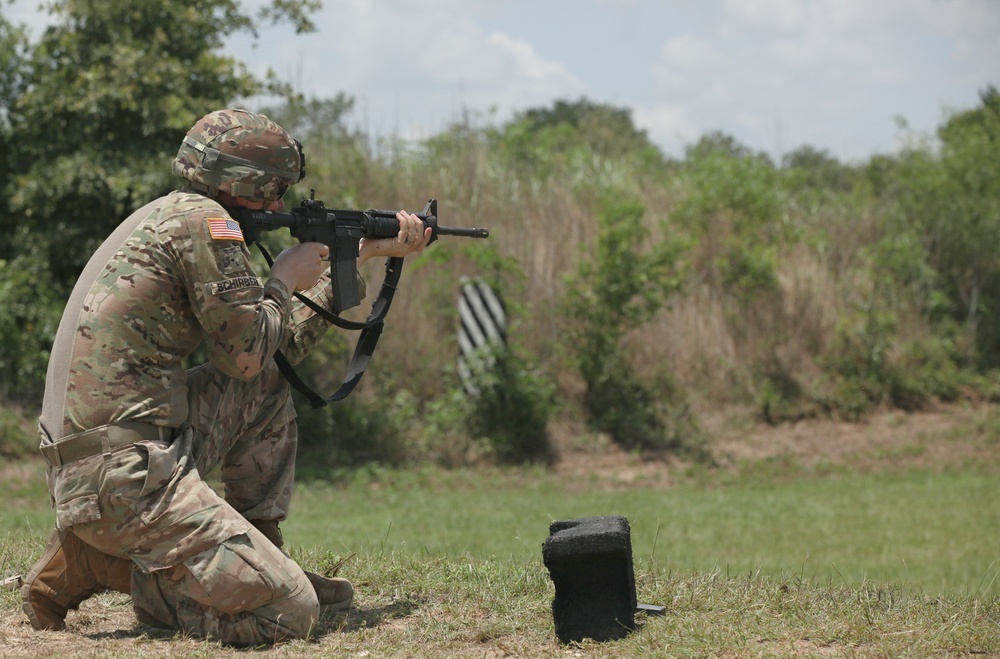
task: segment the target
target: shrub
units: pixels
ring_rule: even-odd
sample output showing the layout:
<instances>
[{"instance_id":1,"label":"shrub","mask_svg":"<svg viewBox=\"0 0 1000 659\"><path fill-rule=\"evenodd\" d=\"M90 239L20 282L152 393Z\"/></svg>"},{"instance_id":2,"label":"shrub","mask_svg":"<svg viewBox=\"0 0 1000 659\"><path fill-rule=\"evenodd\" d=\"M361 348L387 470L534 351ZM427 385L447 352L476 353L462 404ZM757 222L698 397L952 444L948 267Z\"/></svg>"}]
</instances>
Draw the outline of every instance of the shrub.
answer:
<instances>
[{"instance_id":1,"label":"shrub","mask_svg":"<svg viewBox=\"0 0 1000 659\"><path fill-rule=\"evenodd\" d=\"M605 195L599 216L596 245L588 247L594 251L581 258L577 273L570 278L562 310L565 340L569 357L587 385L583 403L591 424L598 430L608 433L614 441L627 448L674 449L683 440L670 436L663 413L673 401L649 383L643 382L634 374L621 343L625 333L651 320L665 305L668 298L680 289L682 280L680 258L687 244L666 226L660 240L641 253L636 246L646 244L650 232L643 222L645 209L637 200L610 192Z\"/></svg>"},{"instance_id":2,"label":"shrub","mask_svg":"<svg viewBox=\"0 0 1000 659\"><path fill-rule=\"evenodd\" d=\"M552 382L541 373L532 369L527 361L506 350L500 351L489 351L489 367L480 369L475 380L476 393L470 397L466 426L472 437L484 438L493 451L499 463L550 462L554 459L546 426L554 405L554 387Z\"/></svg>"}]
</instances>

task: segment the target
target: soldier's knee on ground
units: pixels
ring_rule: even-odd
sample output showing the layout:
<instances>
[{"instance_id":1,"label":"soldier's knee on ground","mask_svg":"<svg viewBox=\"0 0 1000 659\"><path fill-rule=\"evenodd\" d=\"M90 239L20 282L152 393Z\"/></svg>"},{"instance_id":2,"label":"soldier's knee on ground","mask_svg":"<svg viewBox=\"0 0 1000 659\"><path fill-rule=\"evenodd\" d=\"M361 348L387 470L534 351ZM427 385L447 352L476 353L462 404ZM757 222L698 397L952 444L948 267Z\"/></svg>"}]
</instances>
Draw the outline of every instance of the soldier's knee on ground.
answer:
<instances>
[{"instance_id":1,"label":"soldier's knee on ground","mask_svg":"<svg viewBox=\"0 0 1000 659\"><path fill-rule=\"evenodd\" d=\"M305 574L316 593L323 612L335 612L344 610L349 608L353 601L354 591L353 586L348 580L335 577L326 577L306 570ZM250 523L278 548L282 548L285 543L277 520L251 520Z\"/></svg>"},{"instance_id":2,"label":"soldier's knee on ground","mask_svg":"<svg viewBox=\"0 0 1000 659\"><path fill-rule=\"evenodd\" d=\"M233 537L218 546L194 556L172 570L153 573L156 584L138 580L133 595L137 612L140 608L153 620L198 637L211 638L236 645L267 644L309 636L320 616L319 601L310 583L293 562L259 534L251 533Z\"/></svg>"}]
</instances>

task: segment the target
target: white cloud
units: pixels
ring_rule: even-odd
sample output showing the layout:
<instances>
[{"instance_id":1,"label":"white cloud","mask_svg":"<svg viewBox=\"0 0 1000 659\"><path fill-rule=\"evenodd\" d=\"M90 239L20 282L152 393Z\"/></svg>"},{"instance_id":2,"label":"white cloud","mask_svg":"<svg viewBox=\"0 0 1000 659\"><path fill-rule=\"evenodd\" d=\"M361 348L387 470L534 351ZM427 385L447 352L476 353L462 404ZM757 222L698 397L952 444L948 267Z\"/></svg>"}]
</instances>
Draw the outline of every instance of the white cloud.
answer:
<instances>
[{"instance_id":1,"label":"white cloud","mask_svg":"<svg viewBox=\"0 0 1000 659\"><path fill-rule=\"evenodd\" d=\"M44 3L40 0L15 0L10 6L0 2L0 10L6 20L17 26L26 26L30 40L36 41L40 38L46 27L52 23L52 18L48 11L43 9Z\"/></svg>"},{"instance_id":2,"label":"white cloud","mask_svg":"<svg viewBox=\"0 0 1000 659\"><path fill-rule=\"evenodd\" d=\"M707 131L722 130L755 149L777 152L806 144L828 149L841 158L860 158L891 148L895 134L893 116L904 115L919 130L931 131L940 123L945 108L975 106L979 89L1000 81L1000 0L503 0L325 0L323 9L313 18L320 32L297 37L286 28L263 31L255 49L245 34L230 40L226 50L261 76L270 68L305 93L325 99L343 91L357 99L365 130L415 137L435 134L466 109L483 114L495 107L498 120L516 111L582 96L633 110L635 122L674 155ZM40 0L18 0L0 7L6 17L30 24L36 37L49 19L37 10ZM240 0L241 7L250 11L270 0Z\"/></svg>"},{"instance_id":3,"label":"white cloud","mask_svg":"<svg viewBox=\"0 0 1000 659\"><path fill-rule=\"evenodd\" d=\"M675 156L683 155L685 147L697 141L700 136L699 126L683 105L662 103L654 105L640 105L634 108L633 119L636 125L647 130L650 139L655 143L661 145L665 151Z\"/></svg>"},{"instance_id":4,"label":"white cloud","mask_svg":"<svg viewBox=\"0 0 1000 659\"><path fill-rule=\"evenodd\" d=\"M721 35L739 34L749 30L759 34L783 34L801 29L803 20L811 6L799 0L726 0L722 8L726 18L717 28Z\"/></svg>"},{"instance_id":5,"label":"white cloud","mask_svg":"<svg viewBox=\"0 0 1000 659\"><path fill-rule=\"evenodd\" d=\"M842 157L858 158L892 147L892 117L926 105L927 94L957 98L1000 79L1000 4L989 0L879 0L725 0L719 13L695 30L665 38L654 70L655 103L640 113L652 135L676 131L679 125L696 136L715 129L726 131L754 148L777 152L805 143L832 150ZM931 130L941 114L923 109L919 121Z\"/></svg>"},{"instance_id":6,"label":"white cloud","mask_svg":"<svg viewBox=\"0 0 1000 659\"><path fill-rule=\"evenodd\" d=\"M329 97L342 90L358 99L365 127L380 133L395 132L414 138L440 130L466 108L483 112L496 107L498 114L549 103L558 98L583 94L587 88L561 63L541 56L531 43L500 31L485 32L460 0L408 0L376 3L365 0L342 0L328 3L315 21L319 32L289 41L290 47L282 49L259 48L256 57L258 75L269 66L318 97Z\"/></svg>"}]
</instances>

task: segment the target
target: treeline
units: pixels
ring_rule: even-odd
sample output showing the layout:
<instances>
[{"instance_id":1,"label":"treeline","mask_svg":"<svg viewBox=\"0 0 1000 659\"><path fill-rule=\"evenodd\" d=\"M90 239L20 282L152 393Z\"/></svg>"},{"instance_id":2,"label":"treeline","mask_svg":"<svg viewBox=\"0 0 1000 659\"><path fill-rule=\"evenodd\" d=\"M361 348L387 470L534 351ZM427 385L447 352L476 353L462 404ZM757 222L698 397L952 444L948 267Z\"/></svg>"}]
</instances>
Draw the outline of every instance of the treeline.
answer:
<instances>
[{"instance_id":1,"label":"treeline","mask_svg":"<svg viewBox=\"0 0 1000 659\"><path fill-rule=\"evenodd\" d=\"M289 20L309 30L307 11L276 3L259 16L245 15L237 2L161 0L63 0L54 4L60 20L33 45L0 15L0 250L0 442L8 453L33 444L30 419L38 412L49 346L72 284L92 251L129 211L176 186L168 166L185 131L200 115L265 90L280 101L262 109L305 143L310 175L293 195L305 196L312 187L329 207L417 209L436 196L442 224L490 227L490 241L441 240L404 269L402 286L368 376L349 401L316 412L300 405L300 434L312 466L384 463L552 460L564 436L606 437L629 449L672 452L699 459L705 417L733 408L773 423L817 416L857 419L882 406L914 411L939 400L994 399L1000 390L1000 254L993 245L1000 233L1000 92L987 85L977 106L948 116L933 136L910 136L907 148L860 163L842 163L823 150L804 145L776 162L721 133L707 134L678 160L667 159L633 123L629 110L578 99L523 111L499 126L470 113L440 134L421 142L377 141L351 127L352 98L307 99L274 80L258 81L220 53L222 38L266 20ZM458 285L462 276L481 277L502 294L510 314L509 348L485 359L496 364L479 378L479 396L467 396L455 371ZM321 391L332 391L343 377L353 337L337 331L302 367L303 375ZM382 276L375 265L366 275L373 290Z\"/></svg>"}]
</instances>

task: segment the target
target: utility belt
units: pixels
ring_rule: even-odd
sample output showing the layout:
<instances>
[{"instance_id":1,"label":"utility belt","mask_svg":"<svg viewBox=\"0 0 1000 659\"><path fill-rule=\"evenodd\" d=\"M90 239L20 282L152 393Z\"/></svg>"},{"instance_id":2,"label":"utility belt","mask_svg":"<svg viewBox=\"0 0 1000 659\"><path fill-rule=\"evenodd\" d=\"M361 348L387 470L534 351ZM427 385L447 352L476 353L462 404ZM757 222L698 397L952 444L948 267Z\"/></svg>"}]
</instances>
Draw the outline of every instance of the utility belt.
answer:
<instances>
[{"instance_id":1,"label":"utility belt","mask_svg":"<svg viewBox=\"0 0 1000 659\"><path fill-rule=\"evenodd\" d=\"M173 437L174 429L141 422L126 421L116 424L110 424L67 436L54 443L42 445L39 449L50 466L56 467L88 457L101 454L108 455L115 449L145 440L171 442Z\"/></svg>"}]
</instances>

